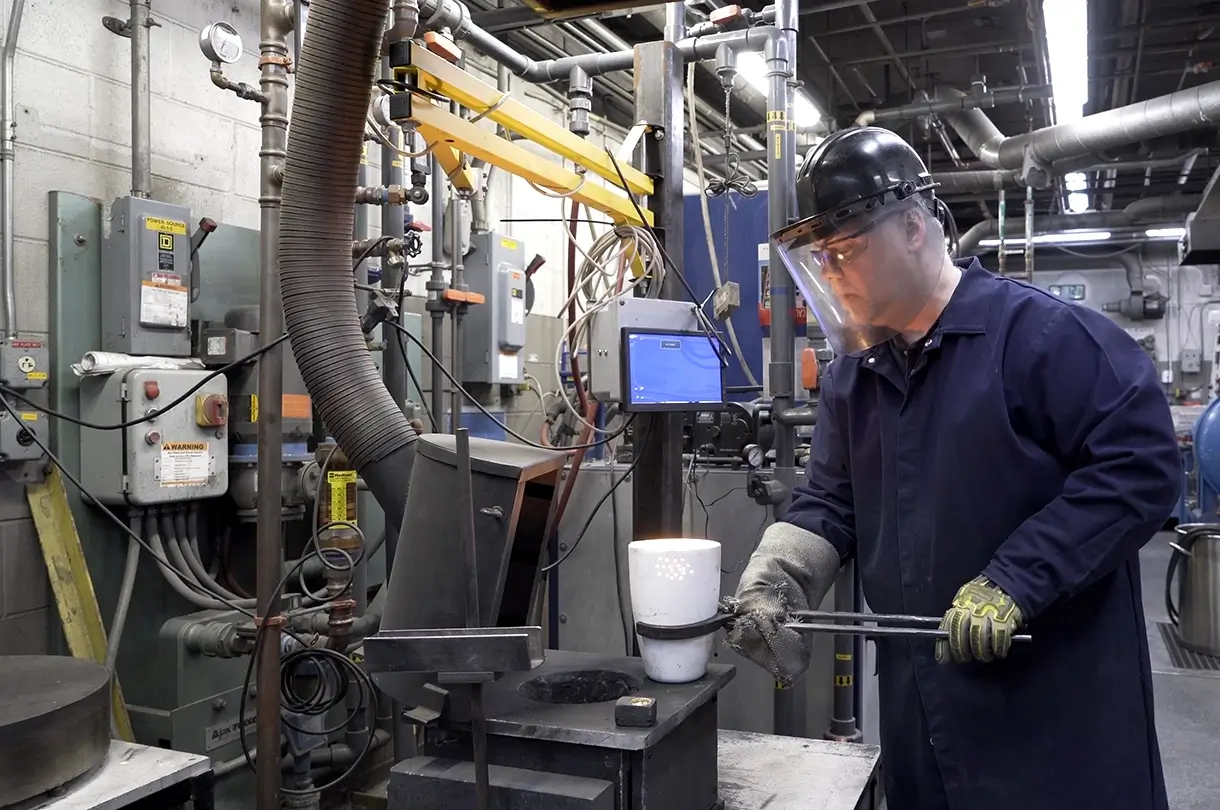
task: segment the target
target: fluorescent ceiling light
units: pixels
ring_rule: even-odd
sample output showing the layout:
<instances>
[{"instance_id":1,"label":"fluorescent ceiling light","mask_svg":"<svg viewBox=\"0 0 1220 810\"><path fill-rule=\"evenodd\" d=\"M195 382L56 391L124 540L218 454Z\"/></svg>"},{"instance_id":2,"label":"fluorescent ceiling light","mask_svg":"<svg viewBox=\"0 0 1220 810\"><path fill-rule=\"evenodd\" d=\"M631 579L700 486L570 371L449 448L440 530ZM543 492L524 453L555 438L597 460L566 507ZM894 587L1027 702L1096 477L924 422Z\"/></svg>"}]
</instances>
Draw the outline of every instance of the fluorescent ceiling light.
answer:
<instances>
[{"instance_id":1,"label":"fluorescent ceiling light","mask_svg":"<svg viewBox=\"0 0 1220 810\"><path fill-rule=\"evenodd\" d=\"M737 53L737 68L740 75L757 90L765 96L768 92L769 83L768 70L762 54L751 51ZM817 124L821 117L821 111L807 94L798 90L795 95L793 116L797 127L808 127Z\"/></svg>"},{"instance_id":2,"label":"fluorescent ceiling light","mask_svg":"<svg viewBox=\"0 0 1220 810\"><path fill-rule=\"evenodd\" d=\"M1172 228L1163 228L1149 229L1145 231L1145 237L1152 239L1160 239L1175 240L1181 238L1185 233L1185 228L1179 227Z\"/></svg>"},{"instance_id":3,"label":"fluorescent ceiling light","mask_svg":"<svg viewBox=\"0 0 1220 810\"><path fill-rule=\"evenodd\" d=\"M1049 234L1035 235L1033 239L1034 244L1065 244L1095 242L1108 240L1111 236L1111 231L1080 231ZM1017 247L1025 245L1025 239L1018 237L1005 240L1005 247ZM999 239L985 239L980 241L980 246L989 247L997 247L1001 244Z\"/></svg>"}]
</instances>

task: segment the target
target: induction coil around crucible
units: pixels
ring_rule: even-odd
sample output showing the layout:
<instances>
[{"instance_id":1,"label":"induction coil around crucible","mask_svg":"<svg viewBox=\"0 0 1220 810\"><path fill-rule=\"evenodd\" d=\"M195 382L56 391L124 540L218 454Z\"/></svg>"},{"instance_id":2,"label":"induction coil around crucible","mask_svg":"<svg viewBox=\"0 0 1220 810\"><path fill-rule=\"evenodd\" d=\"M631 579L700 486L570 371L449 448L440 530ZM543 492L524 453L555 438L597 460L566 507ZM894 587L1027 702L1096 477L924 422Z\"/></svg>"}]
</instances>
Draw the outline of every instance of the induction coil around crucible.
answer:
<instances>
[{"instance_id":1,"label":"induction coil around crucible","mask_svg":"<svg viewBox=\"0 0 1220 810\"><path fill-rule=\"evenodd\" d=\"M615 701L638 691L642 686L642 681L625 673L606 670L582 670L547 674L527 681L519 687L521 694L529 699L537 702L564 705L580 705Z\"/></svg>"}]
</instances>

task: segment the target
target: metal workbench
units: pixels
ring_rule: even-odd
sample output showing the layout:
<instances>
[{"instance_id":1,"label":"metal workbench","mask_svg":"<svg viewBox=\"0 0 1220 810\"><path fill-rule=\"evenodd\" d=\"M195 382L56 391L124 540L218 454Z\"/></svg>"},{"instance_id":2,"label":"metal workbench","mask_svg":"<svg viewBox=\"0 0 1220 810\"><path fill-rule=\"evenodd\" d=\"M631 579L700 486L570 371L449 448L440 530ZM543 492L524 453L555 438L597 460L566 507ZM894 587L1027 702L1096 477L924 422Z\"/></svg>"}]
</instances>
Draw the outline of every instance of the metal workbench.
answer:
<instances>
[{"instance_id":1,"label":"metal workbench","mask_svg":"<svg viewBox=\"0 0 1220 810\"><path fill-rule=\"evenodd\" d=\"M112 740L105 762L100 767L65 786L65 791L56 795L48 795L16 805L8 810L118 810L140 802L161 808L173 808L193 801L193 810L213 810L213 773L210 759L204 756Z\"/></svg>"},{"instance_id":2,"label":"metal workbench","mask_svg":"<svg viewBox=\"0 0 1220 810\"><path fill-rule=\"evenodd\" d=\"M726 810L873 810L880 805L881 792L878 786L880 751L878 746L833 742L721 730L718 739L719 791Z\"/></svg>"}]
</instances>

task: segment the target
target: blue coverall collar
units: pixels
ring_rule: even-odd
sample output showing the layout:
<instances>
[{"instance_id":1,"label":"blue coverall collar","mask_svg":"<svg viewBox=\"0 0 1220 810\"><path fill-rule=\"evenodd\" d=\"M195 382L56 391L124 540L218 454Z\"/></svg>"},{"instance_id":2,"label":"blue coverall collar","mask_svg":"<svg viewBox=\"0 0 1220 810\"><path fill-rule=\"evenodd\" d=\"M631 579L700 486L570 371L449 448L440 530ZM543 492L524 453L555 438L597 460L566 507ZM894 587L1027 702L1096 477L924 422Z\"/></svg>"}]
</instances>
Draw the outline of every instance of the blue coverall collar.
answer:
<instances>
[{"instance_id":1,"label":"blue coverall collar","mask_svg":"<svg viewBox=\"0 0 1220 810\"><path fill-rule=\"evenodd\" d=\"M991 274L984 268L977 257L954 260L954 264L963 271L962 278L940 318L939 325L933 332L944 334L985 334L990 306L991 295L994 290Z\"/></svg>"}]
</instances>

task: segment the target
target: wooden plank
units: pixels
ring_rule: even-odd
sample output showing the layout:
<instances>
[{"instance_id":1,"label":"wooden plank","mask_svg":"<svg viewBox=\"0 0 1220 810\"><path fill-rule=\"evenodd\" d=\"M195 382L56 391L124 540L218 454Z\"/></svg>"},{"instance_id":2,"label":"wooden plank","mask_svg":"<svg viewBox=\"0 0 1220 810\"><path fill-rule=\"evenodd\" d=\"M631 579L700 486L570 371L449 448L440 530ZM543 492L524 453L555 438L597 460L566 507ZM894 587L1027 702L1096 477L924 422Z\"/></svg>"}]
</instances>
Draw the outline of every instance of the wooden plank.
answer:
<instances>
[{"instance_id":1,"label":"wooden plank","mask_svg":"<svg viewBox=\"0 0 1220 810\"><path fill-rule=\"evenodd\" d=\"M52 467L44 482L27 486L27 497L34 520L65 637L73 657L105 662L107 639L104 625L74 519L69 506L63 479L57 467ZM134 737L118 680L116 675L113 679L112 714L120 739L133 743Z\"/></svg>"}]
</instances>

